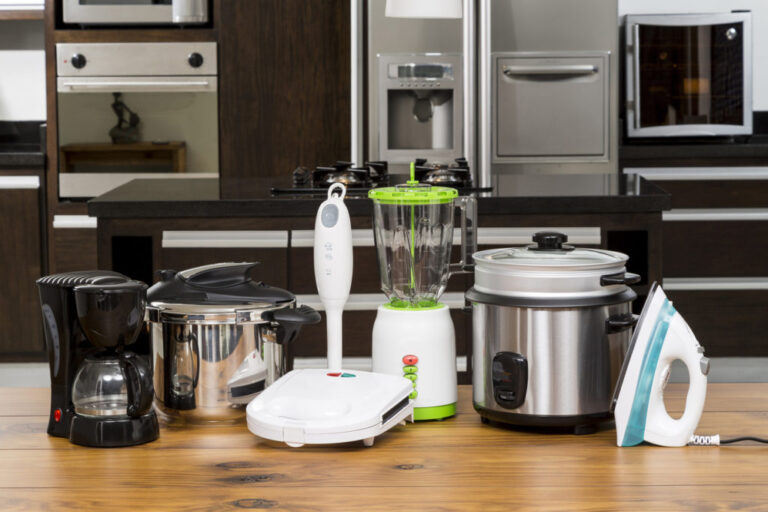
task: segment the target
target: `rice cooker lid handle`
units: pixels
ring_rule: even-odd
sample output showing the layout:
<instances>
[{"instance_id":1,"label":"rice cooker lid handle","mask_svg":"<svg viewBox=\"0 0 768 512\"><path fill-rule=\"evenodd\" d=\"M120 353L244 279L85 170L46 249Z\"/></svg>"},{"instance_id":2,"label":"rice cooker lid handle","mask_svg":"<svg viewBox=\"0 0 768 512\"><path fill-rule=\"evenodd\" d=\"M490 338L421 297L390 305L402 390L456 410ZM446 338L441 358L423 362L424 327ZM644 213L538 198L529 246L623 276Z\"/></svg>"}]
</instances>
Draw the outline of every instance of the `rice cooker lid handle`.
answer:
<instances>
[{"instance_id":1,"label":"rice cooker lid handle","mask_svg":"<svg viewBox=\"0 0 768 512\"><path fill-rule=\"evenodd\" d=\"M534 233L532 240L538 245L528 246L528 250L534 251L561 252L568 252L572 251L576 248L571 245L564 245L568 240L568 236L564 233L545 231Z\"/></svg>"}]
</instances>

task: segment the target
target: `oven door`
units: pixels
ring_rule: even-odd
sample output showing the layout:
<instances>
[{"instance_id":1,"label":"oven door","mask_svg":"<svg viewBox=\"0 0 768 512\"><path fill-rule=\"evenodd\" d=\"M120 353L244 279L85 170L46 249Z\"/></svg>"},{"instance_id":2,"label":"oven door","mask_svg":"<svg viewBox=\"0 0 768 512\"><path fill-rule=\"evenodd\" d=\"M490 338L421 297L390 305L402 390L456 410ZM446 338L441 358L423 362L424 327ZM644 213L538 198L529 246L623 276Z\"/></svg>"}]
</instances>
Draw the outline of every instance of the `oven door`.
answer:
<instances>
[{"instance_id":1,"label":"oven door","mask_svg":"<svg viewBox=\"0 0 768 512\"><path fill-rule=\"evenodd\" d=\"M752 96L751 15L747 13L727 13L727 14L627 16L626 25L627 51L626 85L627 97L627 132L629 137L716 136L748 135L752 133Z\"/></svg>"},{"instance_id":2,"label":"oven door","mask_svg":"<svg viewBox=\"0 0 768 512\"><path fill-rule=\"evenodd\" d=\"M88 24L166 24L177 23L196 24L208 22L208 0L63 0L63 21L67 23Z\"/></svg>"},{"instance_id":3,"label":"oven door","mask_svg":"<svg viewBox=\"0 0 768 512\"><path fill-rule=\"evenodd\" d=\"M59 194L60 198L85 199L97 196L136 178L217 178L219 169L217 76L121 76L103 77L61 76L57 79L59 163Z\"/></svg>"}]
</instances>

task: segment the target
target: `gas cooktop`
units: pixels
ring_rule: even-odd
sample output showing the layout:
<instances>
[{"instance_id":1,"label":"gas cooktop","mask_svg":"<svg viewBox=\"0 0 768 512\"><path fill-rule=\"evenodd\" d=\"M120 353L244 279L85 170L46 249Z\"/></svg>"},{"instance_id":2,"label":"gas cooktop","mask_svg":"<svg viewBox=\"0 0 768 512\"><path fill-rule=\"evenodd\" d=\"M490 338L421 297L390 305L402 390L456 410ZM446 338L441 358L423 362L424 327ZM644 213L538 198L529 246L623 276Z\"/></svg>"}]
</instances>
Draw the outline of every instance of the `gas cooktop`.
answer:
<instances>
[{"instance_id":1,"label":"gas cooktop","mask_svg":"<svg viewBox=\"0 0 768 512\"><path fill-rule=\"evenodd\" d=\"M330 185L339 182L347 185L347 197L367 197L368 191L374 188L405 184L409 177L403 174L388 174L388 162L384 161L367 162L363 167L354 167L351 162L338 161L330 166L319 166L312 169L305 167L299 167L292 172L292 187L272 187L271 192L272 196L325 196ZM415 179L421 183L439 186L445 186L458 189L461 194L492 191L490 187L484 188L474 187L468 163L465 158L459 158L450 164L429 162L425 159L416 159L415 164Z\"/></svg>"}]
</instances>

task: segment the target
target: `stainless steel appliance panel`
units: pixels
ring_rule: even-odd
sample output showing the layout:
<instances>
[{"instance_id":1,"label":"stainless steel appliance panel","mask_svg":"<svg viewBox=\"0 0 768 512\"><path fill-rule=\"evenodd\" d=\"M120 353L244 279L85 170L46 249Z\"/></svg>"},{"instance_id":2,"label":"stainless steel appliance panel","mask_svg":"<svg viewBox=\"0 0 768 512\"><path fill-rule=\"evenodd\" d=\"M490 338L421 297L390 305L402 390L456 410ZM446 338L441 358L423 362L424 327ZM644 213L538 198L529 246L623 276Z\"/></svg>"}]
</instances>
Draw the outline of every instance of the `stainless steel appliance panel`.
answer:
<instances>
[{"instance_id":1,"label":"stainless steel appliance panel","mask_svg":"<svg viewBox=\"0 0 768 512\"><path fill-rule=\"evenodd\" d=\"M503 162L515 157L572 157L579 161L588 156L606 160L608 149L609 73L607 53L586 55L568 54L530 53L497 55L495 69L496 100L494 109L495 119L494 162Z\"/></svg>"},{"instance_id":2,"label":"stainless steel appliance panel","mask_svg":"<svg viewBox=\"0 0 768 512\"><path fill-rule=\"evenodd\" d=\"M476 406L499 412L544 417L559 416L568 417L598 414L609 414L612 395L632 333L631 329L613 334L606 334L606 320L609 316L630 314L630 302L615 305L573 308L524 308L477 303L473 303L473 400ZM494 395L492 377L494 357L501 352L510 352L523 356L527 362L527 384L523 403L513 410L499 405Z\"/></svg>"},{"instance_id":3,"label":"stainless steel appliance panel","mask_svg":"<svg viewBox=\"0 0 768 512\"><path fill-rule=\"evenodd\" d=\"M57 68L57 76L183 76L187 75L202 76L217 75L217 44L213 42L186 42L184 43L60 43L56 44ZM77 55L83 57L84 61L72 60Z\"/></svg>"}]
</instances>

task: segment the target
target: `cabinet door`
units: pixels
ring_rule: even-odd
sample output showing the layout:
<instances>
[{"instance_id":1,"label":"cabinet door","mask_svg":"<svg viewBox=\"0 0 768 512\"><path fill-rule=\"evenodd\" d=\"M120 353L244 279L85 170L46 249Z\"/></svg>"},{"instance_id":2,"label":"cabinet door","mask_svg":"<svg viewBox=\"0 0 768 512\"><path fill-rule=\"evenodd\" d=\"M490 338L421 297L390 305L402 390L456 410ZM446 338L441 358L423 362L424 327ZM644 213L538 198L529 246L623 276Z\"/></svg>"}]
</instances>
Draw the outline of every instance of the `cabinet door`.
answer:
<instances>
[{"instance_id":1,"label":"cabinet door","mask_svg":"<svg viewBox=\"0 0 768 512\"><path fill-rule=\"evenodd\" d=\"M44 360L45 356L39 301L35 280L41 276L42 266L39 178L35 176L1 176L0 181L0 263L0 280L3 284L0 296L0 360L9 361Z\"/></svg>"},{"instance_id":2,"label":"cabinet door","mask_svg":"<svg viewBox=\"0 0 768 512\"><path fill-rule=\"evenodd\" d=\"M50 271L50 274L84 270L98 269L97 252L97 232L96 227L97 219L86 215L55 215L52 223L54 248Z\"/></svg>"}]
</instances>

